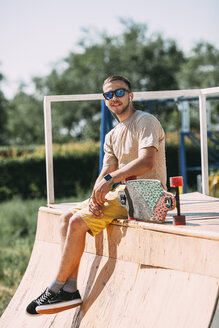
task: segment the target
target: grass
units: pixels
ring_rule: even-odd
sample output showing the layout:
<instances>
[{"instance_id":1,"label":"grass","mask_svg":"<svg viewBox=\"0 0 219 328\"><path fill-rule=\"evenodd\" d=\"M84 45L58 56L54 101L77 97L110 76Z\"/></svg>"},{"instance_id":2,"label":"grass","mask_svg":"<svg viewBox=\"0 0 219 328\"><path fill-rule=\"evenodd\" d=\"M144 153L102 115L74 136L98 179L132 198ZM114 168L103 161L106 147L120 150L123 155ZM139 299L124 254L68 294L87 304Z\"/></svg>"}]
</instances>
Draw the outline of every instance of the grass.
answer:
<instances>
[{"instance_id":1,"label":"grass","mask_svg":"<svg viewBox=\"0 0 219 328\"><path fill-rule=\"evenodd\" d=\"M31 200L25 201L18 199L13 199L13 200L1 203L0 208L0 261L1 265L0 270L0 313L1 315L13 295L23 275L31 253L36 229L38 208L46 203L45 200Z\"/></svg>"},{"instance_id":2,"label":"grass","mask_svg":"<svg viewBox=\"0 0 219 328\"><path fill-rule=\"evenodd\" d=\"M16 290L26 269L31 253L34 241L37 222L37 215L39 207L46 205L46 199L23 200L16 198L12 200L0 203L0 264L1 262L0 271L0 316L1 316ZM89 191L88 193L79 195L78 197L69 199L61 199L56 201L56 203L67 202L73 202L80 201L89 197L90 193Z\"/></svg>"}]
</instances>

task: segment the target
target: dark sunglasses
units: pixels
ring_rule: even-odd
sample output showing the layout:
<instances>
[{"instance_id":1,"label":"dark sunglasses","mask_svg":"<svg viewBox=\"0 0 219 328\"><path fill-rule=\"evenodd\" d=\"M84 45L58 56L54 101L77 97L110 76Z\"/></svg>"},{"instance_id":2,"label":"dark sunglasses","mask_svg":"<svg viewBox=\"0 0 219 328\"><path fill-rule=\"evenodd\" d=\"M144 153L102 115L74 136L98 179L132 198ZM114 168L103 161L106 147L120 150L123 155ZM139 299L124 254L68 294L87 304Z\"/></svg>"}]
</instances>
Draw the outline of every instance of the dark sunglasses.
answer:
<instances>
[{"instance_id":1,"label":"dark sunglasses","mask_svg":"<svg viewBox=\"0 0 219 328\"><path fill-rule=\"evenodd\" d=\"M117 97L123 97L125 95L125 91L129 93L130 92L129 90L124 88L119 88L121 89L116 89L115 91L111 91L103 93L104 98L108 100L112 99L113 97L114 94Z\"/></svg>"}]
</instances>

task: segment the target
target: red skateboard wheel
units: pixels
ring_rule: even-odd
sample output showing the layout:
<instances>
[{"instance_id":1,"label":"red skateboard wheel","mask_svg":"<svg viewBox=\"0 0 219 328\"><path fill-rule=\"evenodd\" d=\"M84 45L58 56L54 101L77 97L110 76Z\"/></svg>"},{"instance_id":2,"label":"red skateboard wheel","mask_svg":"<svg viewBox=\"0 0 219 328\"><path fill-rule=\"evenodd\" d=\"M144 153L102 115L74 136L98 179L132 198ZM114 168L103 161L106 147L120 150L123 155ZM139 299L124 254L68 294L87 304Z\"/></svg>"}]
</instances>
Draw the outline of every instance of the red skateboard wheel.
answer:
<instances>
[{"instance_id":1,"label":"red skateboard wheel","mask_svg":"<svg viewBox=\"0 0 219 328\"><path fill-rule=\"evenodd\" d=\"M181 176L177 176L175 177L170 177L170 187L174 188L183 186L183 177Z\"/></svg>"},{"instance_id":2,"label":"red skateboard wheel","mask_svg":"<svg viewBox=\"0 0 219 328\"><path fill-rule=\"evenodd\" d=\"M175 215L177 216L173 216L173 224L176 225L186 225L185 216L183 215Z\"/></svg>"}]
</instances>

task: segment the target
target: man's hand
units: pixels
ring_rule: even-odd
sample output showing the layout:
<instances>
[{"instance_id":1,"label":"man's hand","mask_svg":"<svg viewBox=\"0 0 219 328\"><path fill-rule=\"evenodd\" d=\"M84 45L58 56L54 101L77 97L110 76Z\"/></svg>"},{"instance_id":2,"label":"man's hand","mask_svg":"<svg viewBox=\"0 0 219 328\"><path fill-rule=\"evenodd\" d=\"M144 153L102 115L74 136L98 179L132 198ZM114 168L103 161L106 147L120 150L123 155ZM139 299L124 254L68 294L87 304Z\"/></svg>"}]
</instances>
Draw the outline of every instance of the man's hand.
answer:
<instances>
[{"instance_id":1,"label":"man's hand","mask_svg":"<svg viewBox=\"0 0 219 328\"><path fill-rule=\"evenodd\" d=\"M98 218L99 217L103 216L103 213L99 205L93 202L92 196L89 201L89 210L94 216Z\"/></svg>"},{"instance_id":2,"label":"man's hand","mask_svg":"<svg viewBox=\"0 0 219 328\"><path fill-rule=\"evenodd\" d=\"M98 205L101 206L103 205L106 200L105 196L111 189L111 183L107 181L104 179L102 179L97 186L96 185L93 191L92 196L93 203Z\"/></svg>"}]
</instances>

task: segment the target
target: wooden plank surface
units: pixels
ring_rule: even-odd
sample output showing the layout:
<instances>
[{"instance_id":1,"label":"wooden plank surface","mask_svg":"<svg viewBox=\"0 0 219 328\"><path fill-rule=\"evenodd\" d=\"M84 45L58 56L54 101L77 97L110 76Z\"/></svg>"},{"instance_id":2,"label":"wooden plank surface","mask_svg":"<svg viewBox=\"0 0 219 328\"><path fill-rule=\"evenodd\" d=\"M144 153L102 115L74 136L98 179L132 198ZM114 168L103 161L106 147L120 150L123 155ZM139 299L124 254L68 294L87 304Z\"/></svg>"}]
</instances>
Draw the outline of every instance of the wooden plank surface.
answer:
<instances>
[{"instance_id":1,"label":"wooden plank surface","mask_svg":"<svg viewBox=\"0 0 219 328\"><path fill-rule=\"evenodd\" d=\"M193 192L195 193L184 194L180 195L180 202L181 206L182 214L186 215L188 220L192 219L193 216L195 219L204 218L218 218L219 220L219 199L213 197L207 196L197 192Z\"/></svg>"},{"instance_id":2,"label":"wooden plank surface","mask_svg":"<svg viewBox=\"0 0 219 328\"><path fill-rule=\"evenodd\" d=\"M137 221L123 221L121 220L113 223L117 224L121 224L125 226L138 227L144 229L154 230L186 235L197 236L219 240L219 199L204 195L195 191L194 193L182 194L180 196L181 214L186 216L186 226L181 226L173 227L173 215L176 215L176 210L168 212L166 222L163 224L148 223L144 223ZM74 203L64 203L62 204L57 204L48 210L46 211L51 211L51 213L61 213L74 205Z\"/></svg>"},{"instance_id":3,"label":"wooden plank surface","mask_svg":"<svg viewBox=\"0 0 219 328\"><path fill-rule=\"evenodd\" d=\"M51 315L41 315L33 317L24 314L27 303L39 294L53 277L58 259L59 250L57 244L52 245L45 242L37 241L29 268L25 275L23 280L7 310L1 318L1 328L27 328L31 327L42 328L55 327L60 328L90 328L121 328L125 327L136 328L146 327L165 328L186 327L201 328L207 328L210 321L217 297L218 283L217 279L204 276L171 270L149 267L135 263L114 259L110 257L101 256L85 252L81 262L78 285L84 301L81 308L69 310L59 314Z\"/></svg>"},{"instance_id":4,"label":"wooden plank surface","mask_svg":"<svg viewBox=\"0 0 219 328\"><path fill-rule=\"evenodd\" d=\"M126 327L135 328L147 327L162 328L180 327L207 328L213 315L218 296L219 274L219 260L218 219L209 215L208 219L200 217L199 213L218 213L218 200L195 193L181 196L182 210L186 213L197 213L197 217L187 221L187 225L183 227L174 227L170 221L163 225L146 223L128 222L115 222L111 225L105 231L94 238L88 235L86 241L86 249L81 261L78 284L83 300L83 305L79 308L52 315L40 315L36 317L32 317L25 314L25 308L30 301L41 293L54 277L60 256L59 219L60 215L70 204L51 209L41 207L38 216L38 225L35 243L28 267L20 285L12 300L0 320L0 328L39 328L74 328L78 327L83 328L122 328Z\"/></svg>"}]
</instances>

